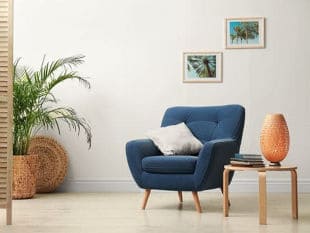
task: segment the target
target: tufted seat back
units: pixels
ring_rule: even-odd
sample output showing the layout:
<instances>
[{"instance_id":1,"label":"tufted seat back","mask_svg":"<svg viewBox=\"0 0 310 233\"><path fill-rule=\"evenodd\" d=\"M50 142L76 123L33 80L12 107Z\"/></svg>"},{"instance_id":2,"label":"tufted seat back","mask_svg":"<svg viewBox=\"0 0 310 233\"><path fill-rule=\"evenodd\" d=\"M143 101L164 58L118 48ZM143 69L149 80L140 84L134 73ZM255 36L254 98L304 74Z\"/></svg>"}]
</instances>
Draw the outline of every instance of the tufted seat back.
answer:
<instances>
[{"instance_id":1,"label":"tufted seat back","mask_svg":"<svg viewBox=\"0 0 310 233\"><path fill-rule=\"evenodd\" d=\"M203 143L211 140L220 139L230 138L236 140L240 146L244 122L245 116L245 110L242 106L238 105L227 105L223 106L199 107L176 107L168 108L165 113L162 122L162 127L173 125L184 122L194 135L196 137Z\"/></svg>"}]
</instances>

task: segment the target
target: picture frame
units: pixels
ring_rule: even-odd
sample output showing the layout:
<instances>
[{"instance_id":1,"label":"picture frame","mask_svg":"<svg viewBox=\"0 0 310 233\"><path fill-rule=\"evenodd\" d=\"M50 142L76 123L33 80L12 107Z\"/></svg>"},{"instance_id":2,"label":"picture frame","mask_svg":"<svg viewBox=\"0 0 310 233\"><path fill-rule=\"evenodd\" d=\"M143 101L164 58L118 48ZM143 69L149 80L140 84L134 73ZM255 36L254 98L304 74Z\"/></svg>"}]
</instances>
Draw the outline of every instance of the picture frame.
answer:
<instances>
[{"instance_id":1,"label":"picture frame","mask_svg":"<svg viewBox=\"0 0 310 233\"><path fill-rule=\"evenodd\" d=\"M265 48L265 17L249 17L245 18L225 18L225 49L237 49L260 48Z\"/></svg>"},{"instance_id":2,"label":"picture frame","mask_svg":"<svg viewBox=\"0 0 310 233\"><path fill-rule=\"evenodd\" d=\"M183 83L222 83L222 52L183 52Z\"/></svg>"}]
</instances>

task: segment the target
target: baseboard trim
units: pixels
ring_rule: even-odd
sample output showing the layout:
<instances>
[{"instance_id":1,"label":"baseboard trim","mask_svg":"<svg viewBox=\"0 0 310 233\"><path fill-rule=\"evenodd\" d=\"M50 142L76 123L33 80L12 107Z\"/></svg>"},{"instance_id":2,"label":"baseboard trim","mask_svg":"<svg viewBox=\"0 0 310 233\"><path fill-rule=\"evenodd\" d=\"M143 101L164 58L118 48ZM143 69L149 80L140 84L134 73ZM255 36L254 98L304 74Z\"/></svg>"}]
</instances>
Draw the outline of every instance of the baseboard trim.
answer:
<instances>
[{"instance_id":1,"label":"baseboard trim","mask_svg":"<svg viewBox=\"0 0 310 233\"><path fill-rule=\"evenodd\" d=\"M140 189L138 187L133 180L119 180L115 179L117 180L68 180L63 183L59 188L58 191L67 192L139 192Z\"/></svg>"},{"instance_id":2,"label":"baseboard trim","mask_svg":"<svg viewBox=\"0 0 310 233\"><path fill-rule=\"evenodd\" d=\"M137 186L133 180L121 179L117 179L111 180L107 179L105 180L68 180L57 190L63 192L140 192L141 190ZM258 192L258 183L257 179L234 179L228 189L232 192ZM284 179L268 179L267 182L267 188L268 192L290 192L291 185L290 180ZM298 189L299 193L305 193L310 192L310 179L298 179Z\"/></svg>"},{"instance_id":3,"label":"baseboard trim","mask_svg":"<svg viewBox=\"0 0 310 233\"><path fill-rule=\"evenodd\" d=\"M258 192L258 179L234 179L229 187L229 188L231 192ZM290 180L286 179L268 179L267 182L267 191L270 192L291 192L291 184ZM301 193L306 193L310 192L310 179L298 179L298 192Z\"/></svg>"}]
</instances>

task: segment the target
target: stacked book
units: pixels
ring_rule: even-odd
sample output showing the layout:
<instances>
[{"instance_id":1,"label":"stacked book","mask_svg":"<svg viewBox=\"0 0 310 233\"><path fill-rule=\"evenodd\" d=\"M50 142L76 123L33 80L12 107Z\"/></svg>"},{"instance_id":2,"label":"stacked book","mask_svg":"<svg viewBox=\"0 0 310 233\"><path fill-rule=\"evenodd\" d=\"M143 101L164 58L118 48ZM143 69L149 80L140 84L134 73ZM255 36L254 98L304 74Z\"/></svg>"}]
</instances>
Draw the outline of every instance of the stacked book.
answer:
<instances>
[{"instance_id":1,"label":"stacked book","mask_svg":"<svg viewBox=\"0 0 310 233\"><path fill-rule=\"evenodd\" d=\"M230 160L231 165L236 166L256 167L261 167L265 166L264 163L263 158L262 160L262 155L258 154L242 154L236 153Z\"/></svg>"}]
</instances>

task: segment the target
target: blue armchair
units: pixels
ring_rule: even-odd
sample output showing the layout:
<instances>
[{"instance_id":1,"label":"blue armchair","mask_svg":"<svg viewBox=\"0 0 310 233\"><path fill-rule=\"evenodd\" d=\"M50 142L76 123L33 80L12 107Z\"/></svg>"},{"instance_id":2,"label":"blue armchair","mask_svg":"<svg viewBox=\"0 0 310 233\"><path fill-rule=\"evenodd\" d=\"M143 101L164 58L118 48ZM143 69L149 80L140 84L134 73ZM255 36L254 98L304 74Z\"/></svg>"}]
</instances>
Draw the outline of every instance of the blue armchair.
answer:
<instances>
[{"instance_id":1,"label":"blue armchair","mask_svg":"<svg viewBox=\"0 0 310 233\"><path fill-rule=\"evenodd\" d=\"M178 192L180 202L183 202L182 191L191 191L195 202L196 211L201 212L201 207L198 194L198 191L220 188L222 189L222 181L224 165L229 163L230 158L239 151L243 131L245 115L245 109L239 105L226 105L224 106L198 107L176 107L168 108L164 115L161 126L163 127L184 122L192 132L194 136L202 142L203 146L198 155L184 155L164 156L150 139L144 139L129 141L126 145L126 152L128 164L132 175L135 181L139 187L145 189L145 193L142 208L145 209L150 193L152 189L179 191ZM231 173L229 179L229 184L234 174Z\"/></svg>"}]
</instances>

